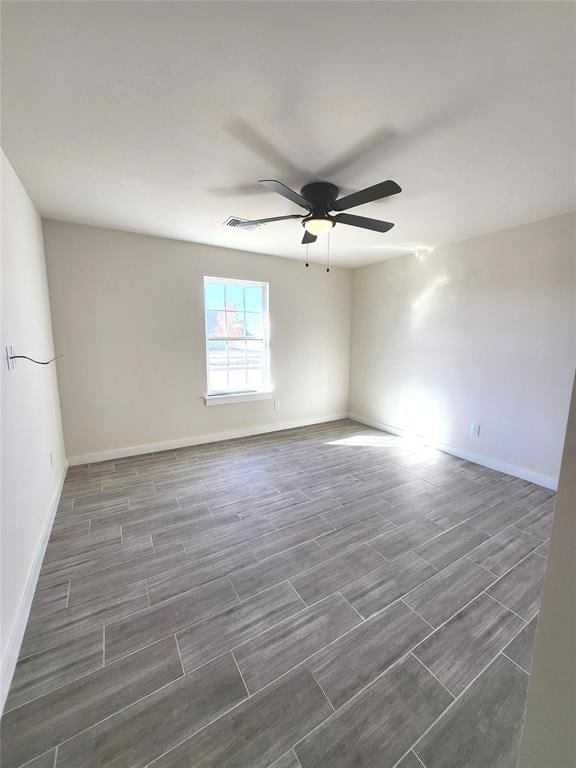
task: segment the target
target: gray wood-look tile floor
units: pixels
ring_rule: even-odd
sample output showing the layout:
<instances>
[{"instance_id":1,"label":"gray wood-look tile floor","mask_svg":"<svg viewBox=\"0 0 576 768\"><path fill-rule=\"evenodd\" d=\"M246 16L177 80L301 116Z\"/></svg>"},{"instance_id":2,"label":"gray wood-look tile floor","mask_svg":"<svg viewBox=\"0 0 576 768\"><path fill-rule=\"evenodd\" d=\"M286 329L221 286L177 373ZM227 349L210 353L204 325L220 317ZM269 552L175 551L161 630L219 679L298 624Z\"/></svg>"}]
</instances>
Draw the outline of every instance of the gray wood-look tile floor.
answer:
<instances>
[{"instance_id":1,"label":"gray wood-look tile floor","mask_svg":"<svg viewBox=\"0 0 576 768\"><path fill-rule=\"evenodd\" d=\"M2 721L2 768L245 768L515 768L554 499L551 491L346 420L290 431L71 468L67 476Z\"/></svg>"}]
</instances>

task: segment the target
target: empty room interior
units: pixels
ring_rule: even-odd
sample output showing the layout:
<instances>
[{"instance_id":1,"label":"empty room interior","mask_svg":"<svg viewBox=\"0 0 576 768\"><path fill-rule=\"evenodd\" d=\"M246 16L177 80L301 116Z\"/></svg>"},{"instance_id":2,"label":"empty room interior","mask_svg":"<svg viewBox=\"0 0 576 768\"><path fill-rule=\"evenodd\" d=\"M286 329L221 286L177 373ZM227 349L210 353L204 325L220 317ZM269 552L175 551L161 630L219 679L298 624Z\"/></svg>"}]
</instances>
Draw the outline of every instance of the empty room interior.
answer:
<instances>
[{"instance_id":1,"label":"empty room interior","mask_svg":"<svg viewBox=\"0 0 576 768\"><path fill-rule=\"evenodd\" d=\"M576 764L576 393L576 2L313 1L7 0L2 2L1 547L1 699L0 764L2 768L575 768Z\"/></svg>"}]
</instances>

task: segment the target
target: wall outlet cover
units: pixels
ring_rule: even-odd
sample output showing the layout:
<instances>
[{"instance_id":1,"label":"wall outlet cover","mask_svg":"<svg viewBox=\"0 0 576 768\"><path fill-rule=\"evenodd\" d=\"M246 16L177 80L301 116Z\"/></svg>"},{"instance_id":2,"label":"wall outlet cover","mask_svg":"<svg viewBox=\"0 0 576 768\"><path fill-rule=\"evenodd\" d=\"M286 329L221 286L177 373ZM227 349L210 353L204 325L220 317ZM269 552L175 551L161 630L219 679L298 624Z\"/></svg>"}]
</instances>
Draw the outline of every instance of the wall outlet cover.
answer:
<instances>
[{"instance_id":1,"label":"wall outlet cover","mask_svg":"<svg viewBox=\"0 0 576 768\"><path fill-rule=\"evenodd\" d=\"M6 349L6 358L7 366L8 370L14 370L16 366L16 360L11 357L16 354L13 346L6 346L5 351Z\"/></svg>"}]
</instances>

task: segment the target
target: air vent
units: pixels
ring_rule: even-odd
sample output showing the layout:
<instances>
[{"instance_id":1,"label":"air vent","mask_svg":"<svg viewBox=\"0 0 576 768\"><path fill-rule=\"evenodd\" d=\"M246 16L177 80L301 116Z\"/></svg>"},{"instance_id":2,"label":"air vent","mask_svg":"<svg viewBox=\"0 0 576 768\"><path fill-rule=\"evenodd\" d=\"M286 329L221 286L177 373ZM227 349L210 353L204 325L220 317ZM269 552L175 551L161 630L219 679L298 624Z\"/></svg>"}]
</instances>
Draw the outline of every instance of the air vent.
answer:
<instances>
[{"instance_id":1,"label":"air vent","mask_svg":"<svg viewBox=\"0 0 576 768\"><path fill-rule=\"evenodd\" d=\"M248 220L230 216L224 223L224 225L230 227L237 228L243 231L253 230L259 228L260 225L256 224L251 224L247 226L239 226L244 222L248 221Z\"/></svg>"}]
</instances>

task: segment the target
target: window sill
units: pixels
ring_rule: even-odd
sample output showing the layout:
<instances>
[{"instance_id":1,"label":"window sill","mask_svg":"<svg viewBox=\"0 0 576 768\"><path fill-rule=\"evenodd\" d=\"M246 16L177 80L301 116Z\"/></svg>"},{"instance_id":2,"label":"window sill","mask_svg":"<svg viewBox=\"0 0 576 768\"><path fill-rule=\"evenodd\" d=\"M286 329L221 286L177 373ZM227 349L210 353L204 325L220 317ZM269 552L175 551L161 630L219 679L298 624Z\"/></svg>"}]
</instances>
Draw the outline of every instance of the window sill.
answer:
<instances>
[{"instance_id":1,"label":"window sill","mask_svg":"<svg viewBox=\"0 0 576 768\"><path fill-rule=\"evenodd\" d=\"M265 391L261 392L252 392L236 393L217 395L208 395L204 397L205 405L208 406L232 404L271 399L273 394L271 391Z\"/></svg>"}]
</instances>

